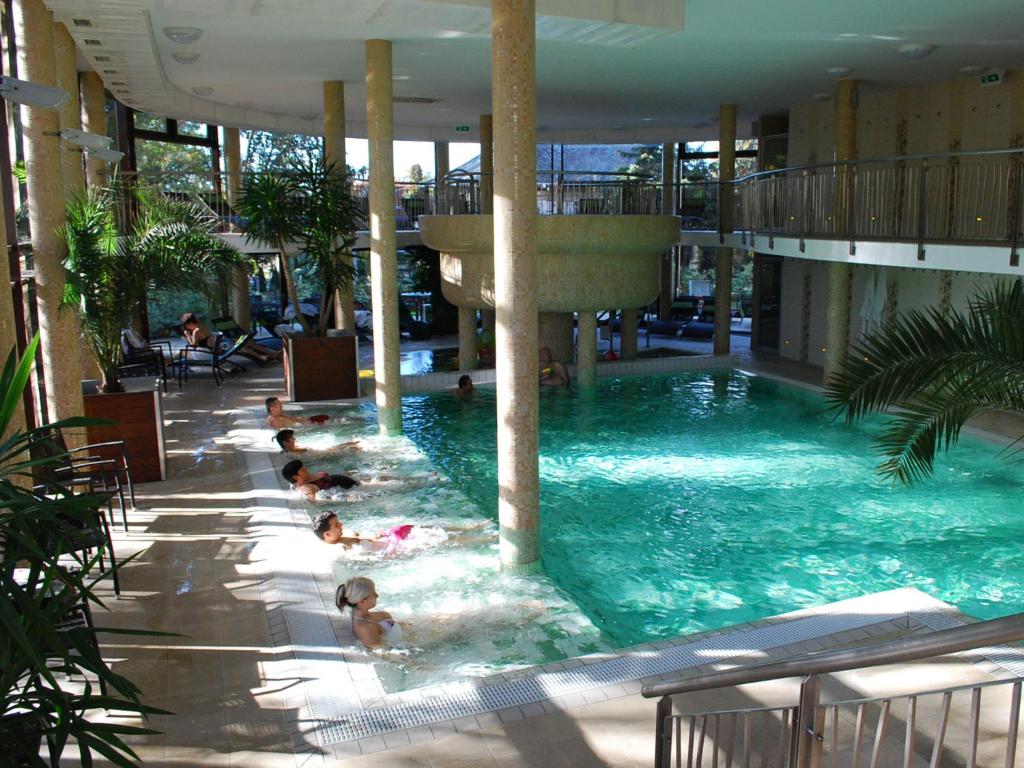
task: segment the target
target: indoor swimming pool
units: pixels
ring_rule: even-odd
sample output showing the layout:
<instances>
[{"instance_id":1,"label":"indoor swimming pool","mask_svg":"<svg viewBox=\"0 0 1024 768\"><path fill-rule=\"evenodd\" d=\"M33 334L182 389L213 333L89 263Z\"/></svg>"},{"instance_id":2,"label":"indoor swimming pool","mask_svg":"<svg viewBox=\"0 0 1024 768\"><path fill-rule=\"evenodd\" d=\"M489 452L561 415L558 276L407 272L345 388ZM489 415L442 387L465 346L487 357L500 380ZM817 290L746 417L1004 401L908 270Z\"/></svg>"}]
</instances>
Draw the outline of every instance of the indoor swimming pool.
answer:
<instances>
[{"instance_id":1,"label":"indoor swimming pool","mask_svg":"<svg viewBox=\"0 0 1024 768\"><path fill-rule=\"evenodd\" d=\"M322 459L314 466L391 478L322 507L335 509L348 528L366 533L400 522L443 527L483 525L480 535L466 544L425 537L423 546L396 558L346 555L332 565L339 581L357 573L375 579L382 608L409 625L405 646L381 655L375 671L388 691L502 671L758 619L792 610L897 587L914 586L981 618L1024 610L1024 560L1018 544L1024 531L1018 500L1024 472L989 443L967 437L938 467L935 479L913 489L894 487L874 474L877 458L869 438L880 422L849 428L833 420L819 395L770 380L729 371L695 372L656 377L607 379L589 396L570 389L541 391L541 498L544 574L524 579L501 575L496 542L495 392L482 386L468 402L443 392L404 397L406 436L394 441L376 437L372 405L354 408L347 421L305 437L312 447L364 434L363 453Z\"/></svg>"}]
</instances>

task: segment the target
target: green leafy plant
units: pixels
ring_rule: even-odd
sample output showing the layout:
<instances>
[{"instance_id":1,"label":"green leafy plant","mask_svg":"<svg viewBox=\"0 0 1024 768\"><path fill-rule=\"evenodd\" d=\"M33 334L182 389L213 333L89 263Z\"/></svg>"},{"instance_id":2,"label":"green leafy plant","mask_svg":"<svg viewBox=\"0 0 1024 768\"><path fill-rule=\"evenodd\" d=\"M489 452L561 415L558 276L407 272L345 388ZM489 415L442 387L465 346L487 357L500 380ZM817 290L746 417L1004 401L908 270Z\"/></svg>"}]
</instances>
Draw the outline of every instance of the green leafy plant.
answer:
<instances>
[{"instance_id":1,"label":"green leafy plant","mask_svg":"<svg viewBox=\"0 0 1024 768\"><path fill-rule=\"evenodd\" d=\"M82 626L69 629L67 617L83 605L104 606L93 590L100 579L90 576L103 553L102 548L85 555L86 535L95 522L96 510L103 500L94 496L72 493L57 485L31 490L31 473L61 458L33 459L34 449L49 439L52 428L86 426L86 419L70 419L26 432L9 432L39 342L35 339L19 363L12 351L0 376L0 435L8 435L0 443L0 765L54 765L72 738L76 742L82 765L91 765L96 754L119 766L137 766L138 758L124 740L124 736L156 733L148 728L90 721L87 714L105 709L143 716L165 712L141 704L139 688L110 668L98 652L94 630ZM88 676L79 689L68 684L71 675ZM159 634L127 630L102 629L111 634ZM50 762L40 758L40 746L45 741Z\"/></svg>"},{"instance_id":2,"label":"green leafy plant","mask_svg":"<svg viewBox=\"0 0 1024 768\"><path fill-rule=\"evenodd\" d=\"M215 235L219 221L202 204L168 198L158 192L117 184L111 190L89 191L69 202L63 233L68 248L64 304L77 310L85 340L101 371L100 392L123 391L118 372L122 359L121 332L128 324L134 308L145 300L150 285L166 289L200 288L214 292L213 276L223 275L244 260L238 252Z\"/></svg>"},{"instance_id":3,"label":"green leafy plant","mask_svg":"<svg viewBox=\"0 0 1024 768\"><path fill-rule=\"evenodd\" d=\"M300 255L284 257L286 288L289 299L306 336L324 336L330 326L332 302L336 291L347 289L351 284L354 272L350 252L362 214L357 203L351 195L349 174L317 157L304 163L293 165L287 173L260 173L248 178L244 184L236 207L245 224L243 229L250 239L267 244L285 255L296 249ZM321 291L318 322L315 327L298 311L299 301L296 279L296 269L302 269L315 280Z\"/></svg>"},{"instance_id":4,"label":"green leafy plant","mask_svg":"<svg viewBox=\"0 0 1024 768\"><path fill-rule=\"evenodd\" d=\"M932 475L936 453L955 446L964 423L973 416L988 411L1008 411L1024 414L1024 291L1020 280L998 285L972 298L966 313L944 313L939 310L908 311L891 324L865 336L841 362L841 367L826 385L826 396L849 422L895 407L889 425L876 441L884 458L878 469L885 476L907 485Z\"/></svg>"}]
</instances>

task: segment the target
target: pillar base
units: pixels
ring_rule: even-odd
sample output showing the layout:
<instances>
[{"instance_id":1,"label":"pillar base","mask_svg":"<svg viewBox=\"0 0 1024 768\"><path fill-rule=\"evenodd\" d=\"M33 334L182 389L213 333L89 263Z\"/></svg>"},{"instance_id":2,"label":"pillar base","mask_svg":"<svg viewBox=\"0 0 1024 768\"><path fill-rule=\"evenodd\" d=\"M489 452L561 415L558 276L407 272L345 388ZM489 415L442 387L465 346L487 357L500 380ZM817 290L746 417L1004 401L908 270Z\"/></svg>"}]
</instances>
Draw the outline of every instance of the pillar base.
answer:
<instances>
[{"instance_id":1,"label":"pillar base","mask_svg":"<svg viewBox=\"0 0 1024 768\"><path fill-rule=\"evenodd\" d=\"M516 529L500 526L499 547L503 570L521 575L538 572L541 568L539 530L535 528L525 529Z\"/></svg>"},{"instance_id":2,"label":"pillar base","mask_svg":"<svg viewBox=\"0 0 1024 768\"><path fill-rule=\"evenodd\" d=\"M388 408L378 407L378 429L380 434L387 437L398 436L403 433L402 420L402 411L401 407L396 407Z\"/></svg>"}]
</instances>

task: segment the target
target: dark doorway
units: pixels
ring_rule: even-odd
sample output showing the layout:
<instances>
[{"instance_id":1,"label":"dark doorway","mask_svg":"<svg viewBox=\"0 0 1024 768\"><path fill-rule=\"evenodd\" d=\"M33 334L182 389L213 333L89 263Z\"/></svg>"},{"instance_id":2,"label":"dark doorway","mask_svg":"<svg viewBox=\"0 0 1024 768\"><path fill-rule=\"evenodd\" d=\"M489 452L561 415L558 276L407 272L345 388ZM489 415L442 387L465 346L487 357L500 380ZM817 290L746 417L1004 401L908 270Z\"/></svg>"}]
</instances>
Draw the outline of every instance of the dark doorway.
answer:
<instances>
[{"instance_id":1,"label":"dark doorway","mask_svg":"<svg viewBox=\"0 0 1024 768\"><path fill-rule=\"evenodd\" d=\"M779 351L781 301L782 259L778 257L754 254L752 335L751 348Z\"/></svg>"}]
</instances>

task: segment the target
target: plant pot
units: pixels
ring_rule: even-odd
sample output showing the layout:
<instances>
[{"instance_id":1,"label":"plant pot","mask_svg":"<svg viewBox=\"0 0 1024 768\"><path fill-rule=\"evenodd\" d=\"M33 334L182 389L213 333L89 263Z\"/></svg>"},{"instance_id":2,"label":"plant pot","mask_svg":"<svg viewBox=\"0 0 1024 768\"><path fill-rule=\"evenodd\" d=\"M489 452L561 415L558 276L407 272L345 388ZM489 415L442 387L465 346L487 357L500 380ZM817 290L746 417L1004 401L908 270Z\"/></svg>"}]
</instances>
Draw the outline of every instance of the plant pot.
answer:
<instances>
[{"instance_id":1,"label":"plant pot","mask_svg":"<svg viewBox=\"0 0 1024 768\"><path fill-rule=\"evenodd\" d=\"M358 339L354 336L340 336L342 337L290 338L286 340L284 363L286 386L289 398L295 402L352 398L359 397Z\"/></svg>"},{"instance_id":2,"label":"plant pot","mask_svg":"<svg viewBox=\"0 0 1024 768\"><path fill-rule=\"evenodd\" d=\"M33 765L32 758L38 758L42 744L44 731L49 725L43 716L27 713L0 716L0 764L18 767Z\"/></svg>"},{"instance_id":3,"label":"plant pot","mask_svg":"<svg viewBox=\"0 0 1024 768\"><path fill-rule=\"evenodd\" d=\"M83 395L85 417L116 421L112 425L87 427L88 443L124 440L133 482L150 482L166 479L166 456L164 446L161 395L159 389L147 389L140 391ZM116 447L98 449L93 453L101 457L120 460L120 450Z\"/></svg>"}]
</instances>

